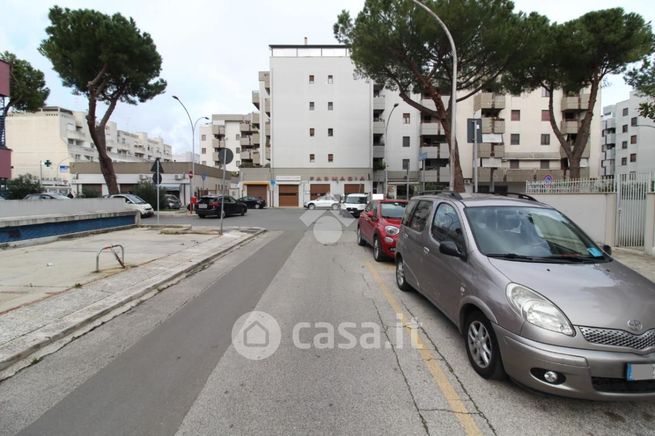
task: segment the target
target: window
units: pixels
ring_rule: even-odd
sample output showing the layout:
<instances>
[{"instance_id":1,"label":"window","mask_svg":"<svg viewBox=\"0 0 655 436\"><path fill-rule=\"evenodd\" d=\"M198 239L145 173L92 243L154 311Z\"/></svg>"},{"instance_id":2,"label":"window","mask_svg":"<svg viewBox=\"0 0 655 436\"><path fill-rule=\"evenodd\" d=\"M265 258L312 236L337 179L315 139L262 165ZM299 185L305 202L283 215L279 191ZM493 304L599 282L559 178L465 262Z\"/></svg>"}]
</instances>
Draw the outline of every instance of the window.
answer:
<instances>
[{"instance_id":1,"label":"window","mask_svg":"<svg viewBox=\"0 0 655 436\"><path fill-rule=\"evenodd\" d=\"M315 109L315 102L311 101L309 103L309 109L310 111L314 111Z\"/></svg>"},{"instance_id":2,"label":"window","mask_svg":"<svg viewBox=\"0 0 655 436\"><path fill-rule=\"evenodd\" d=\"M632 117L631 120L631 126L637 126L638 118L636 117Z\"/></svg>"},{"instance_id":3,"label":"window","mask_svg":"<svg viewBox=\"0 0 655 436\"><path fill-rule=\"evenodd\" d=\"M633 144L637 144L637 135L632 135L630 138L630 143Z\"/></svg>"},{"instance_id":4,"label":"window","mask_svg":"<svg viewBox=\"0 0 655 436\"><path fill-rule=\"evenodd\" d=\"M631 153L630 156L630 162L636 162L637 160L637 154L635 153Z\"/></svg>"},{"instance_id":5,"label":"window","mask_svg":"<svg viewBox=\"0 0 655 436\"><path fill-rule=\"evenodd\" d=\"M333 102L328 102L328 111L332 111L333 109Z\"/></svg>"},{"instance_id":6,"label":"window","mask_svg":"<svg viewBox=\"0 0 655 436\"><path fill-rule=\"evenodd\" d=\"M410 113L403 113L403 124L410 124L411 118Z\"/></svg>"},{"instance_id":7,"label":"window","mask_svg":"<svg viewBox=\"0 0 655 436\"><path fill-rule=\"evenodd\" d=\"M622 125L622 133L627 133L628 131L628 125L626 124L624 125Z\"/></svg>"},{"instance_id":8,"label":"window","mask_svg":"<svg viewBox=\"0 0 655 436\"><path fill-rule=\"evenodd\" d=\"M627 164L627 159L628 158L624 157L622 158L621 159L621 166L626 166Z\"/></svg>"},{"instance_id":9,"label":"window","mask_svg":"<svg viewBox=\"0 0 655 436\"><path fill-rule=\"evenodd\" d=\"M550 145L550 134L541 134L541 145Z\"/></svg>"},{"instance_id":10,"label":"window","mask_svg":"<svg viewBox=\"0 0 655 436\"><path fill-rule=\"evenodd\" d=\"M240 147L236 147L235 150L235 151L237 154L240 153L240 149L241 151Z\"/></svg>"},{"instance_id":11,"label":"window","mask_svg":"<svg viewBox=\"0 0 655 436\"><path fill-rule=\"evenodd\" d=\"M540 160L540 169L550 169L550 161L548 160Z\"/></svg>"},{"instance_id":12,"label":"window","mask_svg":"<svg viewBox=\"0 0 655 436\"><path fill-rule=\"evenodd\" d=\"M206 165L208 163L206 161L202 161L202 165Z\"/></svg>"},{"instance_id":13,"label":"window","mask_svg":"<svg viewBox=\"0 0 655 436\"><path fill-rule=\"evenodd\" d=\"M314 163L315 161L315 154L309 154L309 161L310 163Z\"/></svg>"},{"instance_id":14,"label":"window","mask_svg":"<svg viewBox=\"0 0 655 436\"><path fill-rule=\"evenodd\" d=\"M628 144L627 141L622 141L622 149L626 149L628 148Z\"/></svg>"},{"instance_id":15,"label":"window","mask_svg":"<svg viewBox=\"0 0 655 436\"><path fill-rule=\"evenodd\" d=\"M402 169L405 170L409 170L410 162L410 160L408 159L402 159Z\"/></svg>"},{"instance_id":16,"label":"window","mask_svg":"<svg viewBox=\"0 0 655 436\"><path fill-rule=\"evenodd\" d=\"M542 110L541 113L541 120L544 121L550 121L550 114L549 110Z\"/></svg>"},{"instance_id":17,"label":"window","mask_svg":"<svg viewBox=\"0 0 655 436\"><path fill-rule=\"evenodd\" d=\"M550 97L550 91L547 89L542 87L542 97Z\"/></svg>"},{"instance_id":18,"label":"window","mask_svg":"<svg viewBox=\"0 0 655 436\"><path fill-rule=\"evenodd\" d=\"M511 120L514 121L520 121L520 110L512 110L511 113Z\"/></svg>"},{"instance_id":19,"label":"window","mask_svg":"<svg viewBox=\"0 0 655 436\"><path fill-rule=\"evenodd\" d=\"M429 215L431 210L432 202L423 200L419 201L415 208L414 207L413 213L409 219L408 226L411 229L418 232L422 232L424 229Z\"/></svg>"},{"instance_id":20,"label":"window","mask_svg":"<svg viewBox=\"0 0 655 436\"><path fill-rule=\"evenodd\" d=\"M629 109L627 107L625 108L623 108L622 113L623 116L628 116L629 112L628 113Z\"/></svg>"},{"instance_id":21,"label":"window","mask_svg":"<svg viewBox=\"0 0 655 436\"><path fill-rule=\"evenodd\" d=\"M403 142L403 147L410 147L410 137L408 136L403 136L402 140Z\"/></svg>"},{"instance_id":22,"label":"window","mask_svg":"<svg viewBox=\"0 0 655 436\"><path fill-rule=\"evenodd\" d=\"M329 137L330 137L334 136L334 132L333 128L328 128L328 133L327 133Z\"/></svg>"},{"instance_id":23,"label":"window","mask_svg":"<svg viewBox=\"0 0 655 436\"><path fill-rule=\"evenodd\" d=\"M328 162L333 162L334 160L334 155L332 154L328 154Z\"/></svg>"},{"instance_id":24,"label":"window","mask_svg":"<svg viewBox=\"0 0 655 436\"><path fill-rule=\"evenodd\" d=\"M309 75L309 84L314 84L315 80L315 79L314 75Z\"/></svg>"},{"instance_id":25,"label":"window","mask_svg":"<svg viewBox=\"0 0 655 436\"><path fill-rule=\"evenodd\" d=\"M519 161L517 160L511 160L509 161L510 165L510 169L519 169Z\"/></svg>"},{"instance_id":26,"label":"window","mask_svg":"<svg viewBox=\"0 0 655 436\"><path fill-rule=\"evenodd\" d=\"M201 140L204 141L206 140L206 134L202 134L201 136Z\"/></svg>"},{"instance_id":27,"label":"window","mask_svg":"<svg viewBox=\"0 0 655 436\"><path fill-rule=\"evenodd\" d=\"M431 235L439 242L451 241L455 243L458 248L463 252L465 246L463 234L461 227L461 223L457 214L453 206L447 203L441 203L437 208L431 227Z\"/></svg>"},{"instance_id":28,"label":"window","mask_svg":"<svg viewBox=\"0 0 655 436\"><path fill-rule=\"evenodd\" d=\"M206 148L202 147L204 148L201 148L201 154L206 154Z\"/></svg>"},{"instance_id":29,"label":"window","mask_svg":"<svg viewBox=\"0 0 655 436\"><path fill-rule=\"evenodd\" d=\"M511 145L519 145L520 143L520 134L511 134Z\"/></svg>"},{"instance_id":30,"label":"window","mask_svg":"<svg viewBox=\"0 0 655 436\"><path fill-rule=\"evenodd\" d=\"M240 134L236 134L235 136L235 140L240 140L241 136Z\"/></svg>"},{"instance_id":31,"label":"window","mask_svg":"<svg viewBox=\"0 0 655 436\"><path fill-rule=\"evenodd\" d=\"M329 84L333 84L333 75L328 75L327 78L327 83Z\"/></svg>"},{"instance_id":32,"label":"window","mask_svg":"<svg viewBox=\"0 0 655 436\"><path fill-rule=\"evenodd\" d=\"M309 133L310 137L314 137L315 135L315 130L314 128L310 128L309 131Z\"/></svg>"}]
</instances>

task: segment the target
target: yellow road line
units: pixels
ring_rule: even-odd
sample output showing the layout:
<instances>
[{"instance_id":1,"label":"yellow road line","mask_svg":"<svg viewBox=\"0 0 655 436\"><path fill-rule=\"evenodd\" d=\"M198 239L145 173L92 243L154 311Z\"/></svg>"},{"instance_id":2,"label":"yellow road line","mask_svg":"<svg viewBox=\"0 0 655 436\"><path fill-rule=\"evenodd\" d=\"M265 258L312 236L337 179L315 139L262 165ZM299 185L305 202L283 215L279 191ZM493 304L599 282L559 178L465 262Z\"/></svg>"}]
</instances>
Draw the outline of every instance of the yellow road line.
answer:
<instances>
[{"instance_id":1,"label":"yellow road line","mask_svg":"<svg viewBox=\"0 0 655 436\"><path fill-rule=\"evenodd\" d=\"M466 407L464 402L457 393L444 372L439 365L437 356L426 346L420 334L413 335L414 341L423 362L429 370L437 386L440 390L467 435L482 435L481 431L470 413ZM370 260L366 265L373 279L382 291L385 298L391 307L396 313L403 326L409 329L417 328L403 321L410 318L396 297L383 280L372 262Z\"/></svg>"}]
</instances>

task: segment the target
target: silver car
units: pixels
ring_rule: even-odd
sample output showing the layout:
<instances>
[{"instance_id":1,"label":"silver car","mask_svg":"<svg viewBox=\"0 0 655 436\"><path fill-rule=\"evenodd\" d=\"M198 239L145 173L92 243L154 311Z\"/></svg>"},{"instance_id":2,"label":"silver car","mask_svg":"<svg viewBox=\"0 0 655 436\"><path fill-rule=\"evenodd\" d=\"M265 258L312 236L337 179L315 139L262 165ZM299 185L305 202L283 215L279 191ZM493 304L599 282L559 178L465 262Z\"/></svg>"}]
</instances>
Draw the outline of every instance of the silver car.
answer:
<instances>
[{"instance_id":1,"label":"silver car","mask_svg":"<svg viewBox=\"0 0 655 436\"><path fill-rule=\"evenodd\" d=\"M507 375L522 385L552 394L588 399L617 400L655 399L655 284L612 258L609 247L600 248L568 218L556 210L520 193L517 198L448 193L413 198L407 207L401 226L396 258L396 282L401 291L416 289L440 309L462 332L469 361L477 373L484 378L500 379Z\"/></svg>"}]
</instances>

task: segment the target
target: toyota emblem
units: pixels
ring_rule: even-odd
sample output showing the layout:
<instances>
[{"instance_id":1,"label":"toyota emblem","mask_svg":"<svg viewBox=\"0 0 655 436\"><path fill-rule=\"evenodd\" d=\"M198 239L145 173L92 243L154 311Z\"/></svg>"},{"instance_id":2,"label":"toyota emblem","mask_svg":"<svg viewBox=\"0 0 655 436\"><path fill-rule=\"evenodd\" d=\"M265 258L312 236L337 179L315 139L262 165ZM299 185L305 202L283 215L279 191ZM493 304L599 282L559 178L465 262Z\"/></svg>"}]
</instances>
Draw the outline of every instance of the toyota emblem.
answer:
<instances>
[{"instance_id":1,"label":"toyota emblem","mask_svg":"<svg viewBox=\"0 0 655 436\"><path fill-rule=\"evenodd\" d=\"M638 320L629 320L627 323L628 327L633 331L637 332L641 331L643 327L641 322Z\"/></svg>"}]
</instances>

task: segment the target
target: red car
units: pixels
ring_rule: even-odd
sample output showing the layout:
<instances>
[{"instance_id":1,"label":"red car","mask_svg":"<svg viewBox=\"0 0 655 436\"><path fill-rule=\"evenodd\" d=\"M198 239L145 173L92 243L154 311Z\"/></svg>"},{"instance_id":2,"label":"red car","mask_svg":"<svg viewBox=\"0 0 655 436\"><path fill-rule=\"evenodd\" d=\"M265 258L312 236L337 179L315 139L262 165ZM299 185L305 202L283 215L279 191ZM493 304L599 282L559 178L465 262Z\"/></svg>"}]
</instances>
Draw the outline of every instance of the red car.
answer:
<instances>
[{"instance_id":1,"label":"red car","mask_svg":"<svg viewBox=\"0 0 655 436\"><path fill-rule=\"evenodd\" d=\"M386 259L395 257L395 249L401 222L407 203L405 200L374 200L369 202L363 212L360 214L357 229L357 243L362 246L368 244L373 246L373 254L376 261L382 261Z\"/></svg>"}]
</instances>

